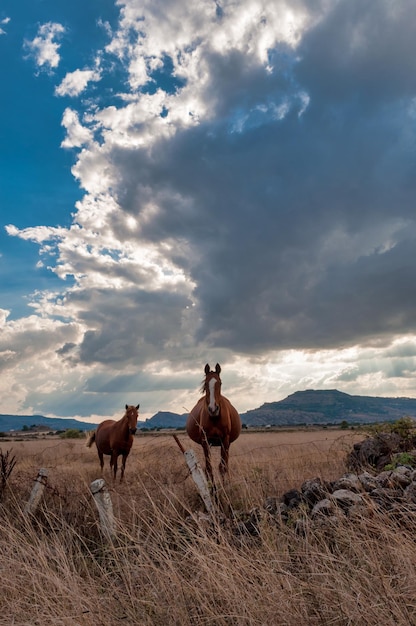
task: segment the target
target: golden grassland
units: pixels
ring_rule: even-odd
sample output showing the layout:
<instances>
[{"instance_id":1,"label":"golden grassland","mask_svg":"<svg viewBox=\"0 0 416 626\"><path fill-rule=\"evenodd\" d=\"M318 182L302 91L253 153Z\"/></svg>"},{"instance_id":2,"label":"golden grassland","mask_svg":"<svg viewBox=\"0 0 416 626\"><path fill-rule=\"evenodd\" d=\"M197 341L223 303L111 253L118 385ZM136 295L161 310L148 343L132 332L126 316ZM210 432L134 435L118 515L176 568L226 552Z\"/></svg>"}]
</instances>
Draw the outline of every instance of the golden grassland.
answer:
<instances>
[{"instance_id":1,"label":"golden grassland","mask_svg":"<svg viewBox=\"0 0 416 626\"><path fill-rule=\"evenodd\" d=\"M254 433L246 432L230 447L230 476L219 490L221 521L215 528L201 521L196 513L204 509L180 450L171 435L137 435L126 466L125 483L111 482L107 458L104 476L109 487L117 523L117 539L108 544L100 532L97 511L89 488L92 481L100 476L96 450L86 448L84 440L51 438L24 441L0 442L1 451L11 450L17 461L0 504L0 624L56 626L141 625L216 626L403 625L416 624L416 513L404 510L396 519L376 509L364 517L340 518L338 522L320 527L311 525L306 535L298 536L292 523L279 525L268 517L263 507L265 497L281 497L287 490L298 488L307 478L336 479L346 472L345 459L354 442L364 437L362 433L329 429ZM22 513L40 466L48 469L49 478L43 502L36 515L28 519ZM238 535L236 521L254 509L261 511L260 536ZM185 448L193 448L202 463L202 451L183 434L178 435ZM214 462L218 465L218 450L213 450Z\"/></svg>"}]
</instances>

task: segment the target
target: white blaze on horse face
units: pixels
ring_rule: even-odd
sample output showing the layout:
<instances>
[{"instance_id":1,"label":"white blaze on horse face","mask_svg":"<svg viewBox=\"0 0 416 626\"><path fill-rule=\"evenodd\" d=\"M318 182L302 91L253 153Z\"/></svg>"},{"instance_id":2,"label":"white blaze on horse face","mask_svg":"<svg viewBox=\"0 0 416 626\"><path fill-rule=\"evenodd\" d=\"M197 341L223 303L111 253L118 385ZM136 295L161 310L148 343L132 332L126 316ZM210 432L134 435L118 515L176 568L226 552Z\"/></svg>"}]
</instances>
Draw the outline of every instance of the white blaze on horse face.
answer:
<instances>
[{"instance_id":1,"label":"white blaze on horse face","mask_svg":"<svg viewBox=\"0 0 416 626\"><path fill-rule=\"evenodd\" d=\"M216 382L217 382L215 378L211 378L209 382L209 399L210 397L209 404L209 409L211 413L215 413L215 412L217 408L215 400L215 386Z\"/></svg>"}]
</instances>

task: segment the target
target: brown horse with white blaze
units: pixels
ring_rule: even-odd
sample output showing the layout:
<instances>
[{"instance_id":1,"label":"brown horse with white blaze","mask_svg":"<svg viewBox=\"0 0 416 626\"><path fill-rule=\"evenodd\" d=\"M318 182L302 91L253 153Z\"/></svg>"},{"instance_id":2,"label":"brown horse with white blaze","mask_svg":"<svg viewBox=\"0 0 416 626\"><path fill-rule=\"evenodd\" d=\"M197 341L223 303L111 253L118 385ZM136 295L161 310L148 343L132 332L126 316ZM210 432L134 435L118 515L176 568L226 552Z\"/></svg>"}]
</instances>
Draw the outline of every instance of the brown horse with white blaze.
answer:
<instances>
[{"instance_id":1,"label":"brown horse with white blaze","mask_svg":"<svg viewBox=\"0 0 416 626\"><path fill-rule=\"evenodd\" d=\"M132 447L134 438L137 428L137 422L139 414L139 404L136 406L126 404L126 410L124 416L119 420L106 420L101 423L88 439L87 447L91 447L95 441L102 473L104 466L104 455L110 455L110 468L112 468L114 480L116 479L118 464L118 457L122 455L121 473L120 482L123 480L126 462L128 456Z\"/></svg>"},{"instance_id":2,"label":"brown horse with white blaze","mask_svg":"<svg viewBox=\"0 0 416 626\"><path fill-rule=\"evenodd\" d=\"M205 457L205 470L208 478L213 483L213 474L210 453L210 446L221 446L221 459L219 469L223 479L228 470L229 450L230 444L237 439L241 431L241 419L236 409L227 398L221 395L220 365L216 363L215 371L211 371L209 364L205 366L205 378L202 383L201 392L205 394L197 403L188 416L186 424L186 429L189 437L194 441L202 446Z\"/></svg>"}]
</instances>

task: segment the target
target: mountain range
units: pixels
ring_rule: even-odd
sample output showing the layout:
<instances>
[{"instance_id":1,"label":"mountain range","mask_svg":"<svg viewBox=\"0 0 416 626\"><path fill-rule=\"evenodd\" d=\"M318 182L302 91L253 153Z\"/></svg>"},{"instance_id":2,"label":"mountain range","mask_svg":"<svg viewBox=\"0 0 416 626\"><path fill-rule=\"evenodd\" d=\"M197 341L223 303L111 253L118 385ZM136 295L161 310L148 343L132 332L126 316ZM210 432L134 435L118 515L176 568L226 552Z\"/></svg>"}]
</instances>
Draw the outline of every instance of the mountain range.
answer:
<instances>
[{"instance_id":1,"label":"mountain range","mask_svg":"<svg viewBox=\"0 0 416 626\"><path fill-rule=\"evenodd\" d=\"M338 424L344 421L351 425L393 421L405 417L416 418L416 399L408 398L389 398L351 395L335 390L314 390L296 391L283 400L267 403L241 414L242 422L248 427L281 426ZM24 427L39 426L47 427L51 430L63 430L70 429L93 430L97 425L70 419L50 418L39 415L26 416L0 415L0 431L22 430ZM163 411L159 411L153 417L138 423L138 428L145 429L176 428L184 428L187 415Z\"/></svg>"},{"instance_id":2,"label":"mountain range","mask_svg":"<svg viewBox=\"0 0 416 626\"><path fill-rule=\"evenodd\" d=\"M4 432L26 430L30 430L34 427L42 427L42 429L48 429L52 431L58 431L70 429L89 430L94 430L97 424L88 423L69 418L52 418L39 415L10 415L0 414L0 432Z\"/></svg>"}]
</instances>

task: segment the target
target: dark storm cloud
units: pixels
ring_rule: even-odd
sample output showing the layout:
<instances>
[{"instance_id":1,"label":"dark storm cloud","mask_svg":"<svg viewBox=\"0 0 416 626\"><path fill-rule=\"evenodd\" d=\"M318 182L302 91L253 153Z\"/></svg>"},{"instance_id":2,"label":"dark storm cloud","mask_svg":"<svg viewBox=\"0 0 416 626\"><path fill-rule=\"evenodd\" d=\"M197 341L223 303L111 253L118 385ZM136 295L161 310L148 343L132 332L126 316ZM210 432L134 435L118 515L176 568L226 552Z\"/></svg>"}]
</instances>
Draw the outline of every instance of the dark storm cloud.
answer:
<instances>
[{"instance_id":1,"label":"dark storm cloud","mask_svg":"<svg viewBox=\"0 0 416 626\"><path fill-rule=\"evenodd\" d=\"M202 321L199 338L208 338L215 344L247 351L277 347L317 347L364 341L377 333L392 333L414 329L414 292L412 284L415 271L414 232L409 228L391 250L381 251L377 249L390 235L395 240L401 219L410 223L415 187L391 189L388 178L383 181L383 157L390 149L390 132L376 142L381 152L356 149L356 158L340 153L338 142L352 143L347 129L335 143L330 132L322 123L320 129L327 143L323 146L312 142L317 129L302 132L308 121L306 113L302 121L282 123L283 128L262 129L249 148L243 138L234 138L231 146L224 137L205 142L206 164L194 164L194 144L176 147L177 163L187 171L188 181L178 176L172 190L183 198L183 203L169 200L169 187L159 185L155 192L163 211L155 223L149 223L146 232L149 238L186 237L193 252L188 258L176 256L198 285L195 292ZM357 236L364 240L356 253L348 254ZM205 189L195 188L195 180L205 175ZM339 247L335 245L339 230L345 236ZM287 133L288 123L294 132Z\"/></svg>"},{"instance_id":2,"label":"dark storm cloud","mask_svg":"<svg viewBox=\"0 0 416 626\"><path fill-rule=\"evenodd\" d=\"M391 2L387 0L344 0L335 3L323 21L305 35L299 50L302 60L298 69L298 76L304 85L322 98L339 101L340 105L343 100L355 97L379 107L384 100L414 96L416 85L416 76L414 70L414 60L416 52L416 15L413 1Z\"/></svg>"},{"instance_id":3,"label":"dark storm cloud","mask_svg":"<svg viewBox=\"0 0 416 626\"><path fill-rule=\"evenodd\" d=\"M67 297L68 305L79 308L79 319L85 321L92 330L86 331L79 347L79 360L84 363L119 364L126 367L133 364L137 367L163 355L167 356L170 350L174 352L176 344L185 333L183 328L184 318L184 311L191 302L183 295L161 291L155 292L148 292L138 289L134 291L126 289L118 293L111 289L92 289L80 299L78 292Z\"/></svg>"},{"instance_id":4,"label":"dark storm cloud","mask_svg":"<svg viewBox=\"0 0 416 626\"><path fill-rule=\"evenodd\" d=\"M268 73L235 50L221 57L207 52L205 59L211 77L205 93L213 119L153 145L151 156L146 150L113 152L114 162L120 164L119 201L124 210L141 213L151 198L159 210L141 225L141 236L155 243L176 240L170 256L196 283L194 294L200 319L197 340L247 353L285 348L326 348L387 339L399 333L416 331L416 303L412 281L416 273L414 201L416 189L414 135L416 109L411 97L416 95L414 19L410 4L347 1L334 4L333 10L306 35L296 51L285 46L269 53L276 69ZM101 332L90 332L84 340L84 350L96 354L100 351ZM156 333L148 341L160 348L164 342Z\"/></svg>"},{"instance_id":5,"label":"dark storm cloud","mask_svg":"<svg viewBox=\"0 0 416 626\"><path fill-rule=\"evenodd\" d=\"M95 393L122 393L163 391L189 389L189 376L179 375L181 376L167 375L159 377L142 372L137 372L130 375L117 375L103 374L90 377L86 385L86 390Z\"/></svg>"}]
</instances>

